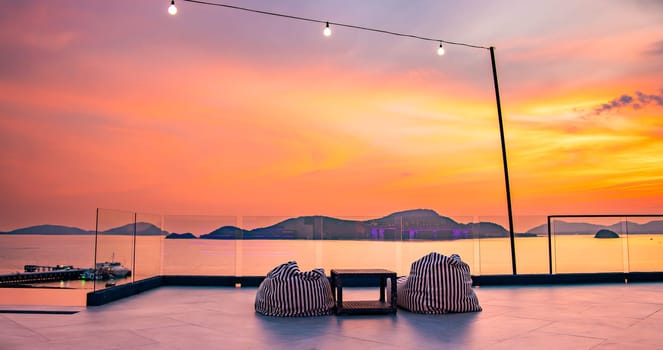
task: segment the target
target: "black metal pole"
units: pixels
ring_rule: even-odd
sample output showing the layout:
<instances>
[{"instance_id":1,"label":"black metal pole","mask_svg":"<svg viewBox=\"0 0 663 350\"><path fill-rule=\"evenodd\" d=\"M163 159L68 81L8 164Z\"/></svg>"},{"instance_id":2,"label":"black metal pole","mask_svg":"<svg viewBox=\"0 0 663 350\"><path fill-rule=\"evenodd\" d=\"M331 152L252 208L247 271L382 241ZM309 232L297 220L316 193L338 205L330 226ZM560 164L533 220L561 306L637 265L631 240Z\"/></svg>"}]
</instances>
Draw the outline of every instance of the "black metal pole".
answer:
<instances>
[{"instance_id":1,"label":"black metal pole","mask_svg":"<svg viewBox=\"0 0 663 350\"><path fill-rule=\"evenodd\" d=\"M137 225L137 214L138 213L134 212L134 225L133 240L133 244L132 251L133 249L132 266L132 282L135 282L136 268L136 245Z\"/></svg>"},{"instance_id":2,"label":"black metal pole","mask_svg":"<svg viewBox=\"0 0 663 350\"><path fill-rule=\"evenodd\" d=\"M99 208L96 208L95 227L95 239L94 248L93 277L93 291L96 291L97 271L96 265L97 259L98 242L99 228Z\"/></svg>"},{"instance_id":3,"label":"black metal pole","mask_svg":"<svg viewBox=\"0 0 663 350\"><path fill-rule=\"evenodd\" d=\"M551 218L549 215L547 218L548 238L548 256L549 270L549 274L553 275L552 260L552 253L551 232Z\"/></svg>"},{"instance_id":4,"label":"black metal pole","mask_svg":"<svg viewBox=\"0 0 663 350\"><path fill-rule=\"evenodd\" d=\"M510 243L513 275L517 275L515 252L515 238L513 226L513 219L510 190L510 185L508 173L508 169L506 148L503 125L502 116L501 105L495 60L494 47L489 48L490 51L495 92L499 124L501 143L502 155L506 190L506 194L508 215L509 225Z\"/></svg>"}]
</instances>

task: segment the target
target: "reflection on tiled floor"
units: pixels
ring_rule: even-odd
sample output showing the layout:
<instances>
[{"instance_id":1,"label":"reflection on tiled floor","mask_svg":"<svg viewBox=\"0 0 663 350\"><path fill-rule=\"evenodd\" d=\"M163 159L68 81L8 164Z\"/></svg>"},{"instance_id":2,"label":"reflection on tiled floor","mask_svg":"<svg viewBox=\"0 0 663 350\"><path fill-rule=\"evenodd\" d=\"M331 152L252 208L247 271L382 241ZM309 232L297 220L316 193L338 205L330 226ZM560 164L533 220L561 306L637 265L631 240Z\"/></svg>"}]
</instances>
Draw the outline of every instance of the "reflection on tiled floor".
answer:
<instances>
[{"instance_id":1,"label":"reflection on tiled floor","mask_svg":"<svg viewBox=\"0 0 663 350\"><path fill-rule=\"evenodd\" d=\"M194 287L164 287L98 307L82 308L78 313L66 315L0 313L0 349L303 349L513 349L663 349L663 283L643 283L639 284L606 284L562 286L504 287L483 287L475 289L484 311L477 313L434 315L420 315L401 310L395 315L294 318L265 317L255 314L253 307L256 288ZM370 289L353 290L353 296L374 300L377 292Z\"/></svg>"}]
</instances>

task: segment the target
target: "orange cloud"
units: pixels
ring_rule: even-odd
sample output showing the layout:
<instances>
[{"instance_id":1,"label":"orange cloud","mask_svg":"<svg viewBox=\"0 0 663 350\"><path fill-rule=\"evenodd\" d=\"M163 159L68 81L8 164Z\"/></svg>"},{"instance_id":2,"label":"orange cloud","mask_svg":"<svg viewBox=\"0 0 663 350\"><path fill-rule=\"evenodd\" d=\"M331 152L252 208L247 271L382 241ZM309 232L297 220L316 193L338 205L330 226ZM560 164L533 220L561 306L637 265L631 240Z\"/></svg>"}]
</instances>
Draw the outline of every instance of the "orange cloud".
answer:
<instances>
[{"instance_id":1,"label":"orange cloud","mask_svg":"<svg viewBox=\"0 0 663 350\"><path fill-rule=\"evenodd\" d=\"M182 19L171 21L140 8L128 18L118 18L119 9L88 19L95 8L63 9L68 24L47 15L50 5L40 3L29 6L1 26L0 45L9 63L0 81L0 161L0 184L8 192L4 203L21 202L28 211L31 203L48 202L34 211L66 211L61 203L76 202L77 208L111 207L180 214L287 215L313 214L373 216L403 209L425 207L465 216L502 215L505 211L504 179L493 87L487 52L451 50L446 57L423 58L379 46L395 57L377 62L380 55L362 47L366 41L337 40L314 46L312 39L275 41L278 32L263 36L250 32L233 35L210 31L207 14L195 25ZM594 119L586 116L598 106L627 93L660 89L659 63L648 51L659 28L644 26L613 32L594 25L585 37L578 29L498 40L498 60L514 207L518 213L549 213L553 211L641 210L663 207L661 188L663 127L660 108L653 103L640 110L618 109ZM34 23L22 33L23 23Z\"/></svg>"}]
</instances>

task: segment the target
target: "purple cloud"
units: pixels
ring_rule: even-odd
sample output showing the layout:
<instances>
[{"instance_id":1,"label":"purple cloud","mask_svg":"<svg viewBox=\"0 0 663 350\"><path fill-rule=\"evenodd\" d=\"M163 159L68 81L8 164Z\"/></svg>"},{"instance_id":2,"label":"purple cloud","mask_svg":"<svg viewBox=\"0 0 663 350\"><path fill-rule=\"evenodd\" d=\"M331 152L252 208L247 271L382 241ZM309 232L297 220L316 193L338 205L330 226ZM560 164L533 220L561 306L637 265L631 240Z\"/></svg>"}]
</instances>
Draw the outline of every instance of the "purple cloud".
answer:
<instances>
[{"instance_id":1,"label":"purple cloud","mask_svg":"<svg viewBox=\"0 0 663 350\"><path fill-rule=\"evenodd\" d=\"M637 95L638 100L641 104L646 105L653 102L660 106L663 106L663 90L662 88L661 94L657 95L653 94L645 94L639 91L636 92L636 97Z\"/></svg>"},{"instance_id":2,"label":"purple cloud","mask_svg":"<svg viewBox=\"0 0 663 350\"><path fill-rule=\"evenodd\" d=\"M651 94L647 94L640 91L636 91L634 96L625 94L608 102L602 104L594 108L591 114L596 116L609 111L627 107L630 107L635 110L639 110L652 103L663 107L663 89L662 87L658 93Z\"/></svg>"},{"instance_id":3,"label":"purple cloud","mask_svg":"<svg viewBox=\"0 0 663 350\"><path fill-rule=\"evenodd\" d=\"M619 101L623 104L630 104L633 100L633 98L631 96L627 95L622 95L619 99Z\"/></svg>"},{"instance_id":4,"label":"purple cloud","mask_svg":"<svg viewBox=\"0 0 663 350\"><path fill-rule=\"evenodd\" d=\"M646 51L648 54L655 55L663 55L663 40L659 40L651 45L651 47Z\"/></svg>"}]
</instances>

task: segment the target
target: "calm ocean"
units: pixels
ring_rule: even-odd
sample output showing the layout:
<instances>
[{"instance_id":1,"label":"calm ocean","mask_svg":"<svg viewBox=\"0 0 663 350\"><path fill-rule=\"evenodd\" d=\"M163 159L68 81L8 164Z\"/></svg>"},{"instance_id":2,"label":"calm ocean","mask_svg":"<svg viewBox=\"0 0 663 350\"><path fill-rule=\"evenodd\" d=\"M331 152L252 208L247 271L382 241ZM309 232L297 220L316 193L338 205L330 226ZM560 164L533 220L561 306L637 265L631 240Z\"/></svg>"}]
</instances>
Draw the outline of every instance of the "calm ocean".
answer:
<instances>
[{"instance_id":1,"label":"calm ocean","mask_svg":"<svg viewBox=\"0 0 663 350\"><path fill-rule=\"evenodd\" d=\"M124 283L157 275L214 275L263 276L276 265L292 260L296 260L303 271L322 266L328 274L332 268L383 268L395 271L400 275L406 275L413 261L432 251L448 254L456 253L469 264L472 275L511 274L510 244L508 239L500 238L445 241L375 241L235 240L167 239L153 236L137 237L134 252L132 236L102 236L97 240L96 261L117 261L133 269L133 277L117 283ZM597 239L592 236L559 236L553 239L553 272L560 273L600 272L634 272L663 271L663 235L633 235L616 239ZM27 264L48 266L63 265L85 268L95 266L95 236L0 235L0 274L22 272ZM548 274L548 237L528 237L516 239L518 273L526 274ZM65 281L38 285L49 289L49 302L58 305L84 305L86 292L106 287L100 282ZM42 288L0 288L1 304L44 304ZM51 297L57 288L62 297Z\"/></svg>"}]
</instances>

